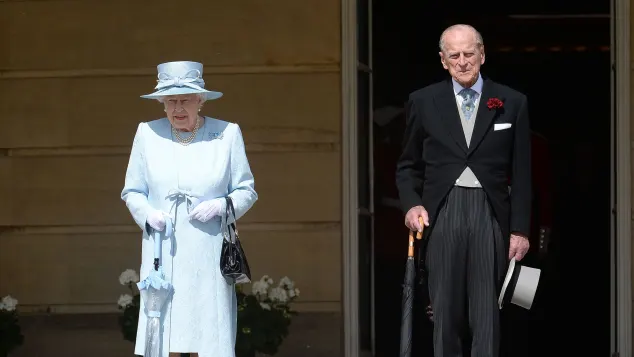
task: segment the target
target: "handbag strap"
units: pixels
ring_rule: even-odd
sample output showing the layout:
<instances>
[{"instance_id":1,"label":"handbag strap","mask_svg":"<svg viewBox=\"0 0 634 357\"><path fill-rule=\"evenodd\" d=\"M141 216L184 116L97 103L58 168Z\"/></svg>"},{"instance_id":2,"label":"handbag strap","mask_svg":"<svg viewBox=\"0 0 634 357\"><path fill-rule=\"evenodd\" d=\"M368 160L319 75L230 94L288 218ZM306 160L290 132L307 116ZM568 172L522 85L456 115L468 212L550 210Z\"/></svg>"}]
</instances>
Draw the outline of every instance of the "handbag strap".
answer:
<instances>
[{"instance_id":1,"label":"handbag strap","mask_svg":"<svg viewBox=\"0 0 634 357\"><path fill-rule=\"evenodd\" d=\"M230 243L235 243L238 238L238 233L237 229L236 224L237 219L236 218L234 206L231 199L228 195L226 198L225 196L226 202L226 210L225 214L226 220L225 222L227 226L227 232ZM228 219L233 218L232 222L230 224ZM232 233L233 230L233 235Z\"/></svg>"}]
</instances>

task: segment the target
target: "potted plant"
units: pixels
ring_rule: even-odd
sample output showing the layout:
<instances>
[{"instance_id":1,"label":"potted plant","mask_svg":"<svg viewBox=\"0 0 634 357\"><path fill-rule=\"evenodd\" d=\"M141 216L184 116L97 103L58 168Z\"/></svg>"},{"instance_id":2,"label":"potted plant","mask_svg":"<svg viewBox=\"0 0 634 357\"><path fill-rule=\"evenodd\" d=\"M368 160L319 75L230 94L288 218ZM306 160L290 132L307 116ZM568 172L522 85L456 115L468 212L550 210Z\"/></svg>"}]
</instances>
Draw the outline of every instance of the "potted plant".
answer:
<instances>
[{"instance_id":1,"label":"potted plant","mask_svg":"<svg viewBox=\"0 0 634 357\"><path fill-rule=\"evenodd\" d=\"M280 346L288 334L292 317L298 313L291 309L291 304L299 295L300 291L295 286L294 282L287 277L282 278L276 286L269 276L265 275L258 281L252 282L251 294L246 294L240 286L237 290L238 306L238 316L236 350L236 357L254 357L260 355L272 356L276 354Z\"/></svg>"},{"instance_id":2,"label":"potted plant","mask_svg":"<svg viewBox=\"0 0 634 357\"><path fill-rule=\"evenodd\" d=\"M291 303L299 297L300 291L295 287L295 283L287 277L283 277L275 286L273 279L265 274L261 279L252 283L250 293L245 293L241 285L237 285L236 290L238 305L236 351L236 357L274 356L288 334L291 320L297 313L291 309ZM118 302L119 309L123 312L119 319L119 323L124 339L132 342L136 342L136 337L140 307L140 295L135 284L140 280L137 272L131 269L127 269L119 277L120 284L127 287L130 292L120 296Z\"/></svg>"},{"instance_id":3,"label":"potted plant","mask_svg":"<svg viewBox=\"0 0 634 357\"><path fill-rule=\"evenodd\" d=\"M7 357L11 351L17 347L23 344L24 338L22 334L18 319L18 313L17 309L18 301L9 295L0 300L0 357Z\"/></svg>"},{"instance_id":4,"label":"potted plant","mask_svg":"<svg viewBox=\"0 0 634 357\"><path fill-rule=\"evenodd\" d=\"M123 311L122 315L119 318L119 324L121 328L124 339L132 342L136 342L136 338L138 322L140 306L140 294L135 284L139 281L139 275L134 269L128 269L121 273L119 280L120 284L127 287L131 293L122 294L119 298L118 303L119 309Z\"/></svg>"}]
</instances>

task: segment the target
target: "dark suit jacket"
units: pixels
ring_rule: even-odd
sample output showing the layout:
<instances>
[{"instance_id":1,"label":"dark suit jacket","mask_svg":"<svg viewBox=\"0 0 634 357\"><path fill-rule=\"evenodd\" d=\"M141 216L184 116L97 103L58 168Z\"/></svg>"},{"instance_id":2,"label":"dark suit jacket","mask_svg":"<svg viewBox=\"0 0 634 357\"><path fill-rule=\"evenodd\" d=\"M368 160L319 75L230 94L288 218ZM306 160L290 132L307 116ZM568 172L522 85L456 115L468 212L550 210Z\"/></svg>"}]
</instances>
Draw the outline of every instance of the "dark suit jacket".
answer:
<instances>
[{"instance_id":1,"label":"dark suit jacket","mask_svg":"<svg viewBox=\"0 0 634 357\"><path fill-rule=\"evenodd\" d=\"M406 129L404 134L403 151L397 165L396 182L404 213L414 206L423 205L428 212L431 227L445 198L467 165L471 168L485 191L507 242L512 231L528 236L530 231L531 203L531 136L526 96L506 86L497 83L483 76L484 82L471 142L468 148L461 124L451 80L436 83L411 93L406 108ZM490 98L500 99L503 103L503 108L489 109L487 103ZM494 130L494 124L511 124L510 129ZM511 189L509 194L509 176Z\"/></svg>"}]
</instances>

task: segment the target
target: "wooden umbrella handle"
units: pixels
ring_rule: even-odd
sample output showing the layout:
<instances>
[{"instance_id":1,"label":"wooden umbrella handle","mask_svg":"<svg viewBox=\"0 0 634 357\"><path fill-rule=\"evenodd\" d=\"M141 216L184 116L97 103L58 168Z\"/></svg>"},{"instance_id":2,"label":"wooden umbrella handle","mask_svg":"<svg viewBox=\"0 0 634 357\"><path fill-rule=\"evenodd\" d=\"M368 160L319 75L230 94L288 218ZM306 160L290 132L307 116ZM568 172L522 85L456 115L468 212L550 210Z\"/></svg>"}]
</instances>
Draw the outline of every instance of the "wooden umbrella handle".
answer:
<instances>
[{"instance_id":1,"label":"wooden umbrella handle","mask_svg":"<svg viewBox=\"0 0 634 357\"><path fill-rule=\"evenodd\" d=\"M408 245L408 257L413 257L414 255L414 232L410 230L409 234ZM416 232L416 239L422 239L422 232ZM424 227L422 217L419 217L419 222L423 228L424 230Z\"/></svg>"},{"instance_id":2,"label":"wooden umbrella handle","mask_svg":"<svg viewBox=\"0 0 634 357\"><path fill-rule=\"evenodd\" d=\"M409 233L408 246L408 258L410 257L414 257L414 235L413 231L410 231Z\"/></svg>"},{"instance_id":3,"label":"wooden umbrella handle","mask_svg":"<svg viewBox=\"0 0 634 357\"><path fill-rule=\"evenodd\" d=\"M425 226L424 225L423 218L421 217L419 217L418 220L421 227L421 231L416 233L416 238L420 240L421 238L422 240L422 232Z\"/></svg>"}]
</instances>

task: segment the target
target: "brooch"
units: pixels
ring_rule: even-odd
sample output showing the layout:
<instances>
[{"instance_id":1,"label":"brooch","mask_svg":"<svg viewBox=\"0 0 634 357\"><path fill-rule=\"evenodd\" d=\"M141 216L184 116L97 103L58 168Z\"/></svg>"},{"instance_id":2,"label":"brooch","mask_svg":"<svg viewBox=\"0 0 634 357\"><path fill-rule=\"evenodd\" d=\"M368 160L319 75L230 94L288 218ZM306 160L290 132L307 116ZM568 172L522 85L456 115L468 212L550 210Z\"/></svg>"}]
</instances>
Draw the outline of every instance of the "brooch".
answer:
<instances>
[{"instance_id":1,"label":"brooch","mask_svg":"<svg viewBox=\"0 0 634 357\"><path fill-rule=\"evenodd\" d=\"M218 139L222 139L223 137L224 132L210 132L208 136L208 139L211 140Z\"/></svg>"}]
</instances>

